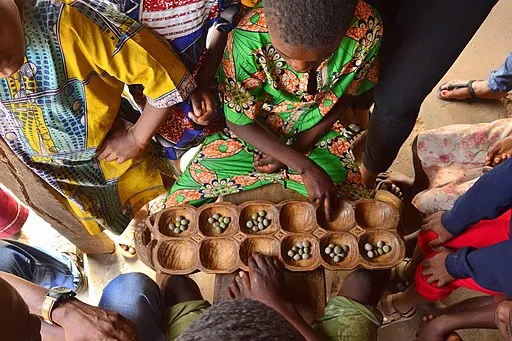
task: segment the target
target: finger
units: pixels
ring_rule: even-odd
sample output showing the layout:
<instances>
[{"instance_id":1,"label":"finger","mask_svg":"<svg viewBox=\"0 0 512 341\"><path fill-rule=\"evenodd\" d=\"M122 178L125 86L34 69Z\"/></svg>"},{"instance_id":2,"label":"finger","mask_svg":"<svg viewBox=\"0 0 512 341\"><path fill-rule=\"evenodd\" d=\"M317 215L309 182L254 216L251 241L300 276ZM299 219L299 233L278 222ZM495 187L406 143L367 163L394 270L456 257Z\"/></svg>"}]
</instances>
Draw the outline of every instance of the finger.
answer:
<instances>
[{"instance_id":1,"label":"finger","mask_svg":"<svg viewBox=\"0 0 512 341\"><path fill-rule=\"evenodd\" d=\"M118 157L117 156L115 153L111 153L108 157L105 158L105 161L110 162L115 161L113 160L117 160Z\"/></svg>"},{"instance_id":2,"label":"finger","mask_svg":"<svg viewBox=\"0 0 512 341\"><path fill-rule=\"evenodd\" d=\"M104 148L101 153L99 153L97 157L101 160L105 160L111 153L110 149Z\"/></svg>"},{"instance_id":3,"label":"finger","mask_svg":"<svg viewBox=\"0 0 512 341\"><path fill-rule=\"evenodd\" d=\"M440 246L441 245L442 245L441 241L439 239L439 237L435 239L430 242L429 244L432 248L436 248Z\"/></svg>"},{"instance_id":4,"label":"finger","mask_svg":"<svg viewBox=\"0 0 512 341\"><path fill-rule=\"evenodd\" d=\"M333 198L330 196L329 196L324 199L324 204L325 216L326 216L328 221L332 221L333 217L333 212L332 212L334 205L332 204Z\"/></svg>"},{"instance_id":5,"label":"finger","mask_svg":"<svg viewBox=\"0 0 512 341\"><path fill-rule=\"evenodd\" d=\"M209 91L207 91L204 97L204 99L205 111L213 114L216 108L216 103L211 92Z\"/></svg>"},{"instance_id":6,"label":"finger","mask_svg":"<svg viewBox=\"0 0 512 341\"><path fill-rule=\"evenodd\" d=\"M441 280L439 280L437 284L437 287L440 288L444 286L445 284L445 282Z\"/></svg>"},{"instance_id":7,"label":"finger","mask_svg":"<svg viewBox=\"0 0 512 341\"><path fill-rule=\"evenodd\" d=\"M495 157L494 159L494 163L497 164L499 164L501 162L501 158L499 157Z\"/></svg>"},{"instance_id":8,"label":"finger","mask_svg":"<svg viewBox=\"0 0 512 341\"><path fill-rule=\"evenodd\" d=\"M422 272L422 276L429 276L433 275L433 273L431 269L432 268L426 268L428 269L424 269Z\"/></svg>"},{"instance_id":9,"label":"finger","mask_svg":"<svg viewBox=\"0 0 512 341\"><path fill-rule=\"evenodd\" d=\"M117 161L118 164L121 164L129 160L131 158L127 158L126 156L122 156L118 158Z\"/></svg>"},{"instance_id":10,"label":"finger","mask_svg":"<svg viewBox=\"0 0 512 341\"><path fill-rule=\"evenodd\" d=\"M426 278L427 283L431 284L435 281L437 280L433 277L435 276L431 276Z\"/></svg>"},{"instance_id":11,"label":"finger","mask_svg":"<svg viewBox=\"0 0 512 341\"><path fill-rule=\"evenodd\" d=\"M430 260L424 260L422 264L424 268L428 268L431 267L431 263Z\"/></svg>"}]
</instances>

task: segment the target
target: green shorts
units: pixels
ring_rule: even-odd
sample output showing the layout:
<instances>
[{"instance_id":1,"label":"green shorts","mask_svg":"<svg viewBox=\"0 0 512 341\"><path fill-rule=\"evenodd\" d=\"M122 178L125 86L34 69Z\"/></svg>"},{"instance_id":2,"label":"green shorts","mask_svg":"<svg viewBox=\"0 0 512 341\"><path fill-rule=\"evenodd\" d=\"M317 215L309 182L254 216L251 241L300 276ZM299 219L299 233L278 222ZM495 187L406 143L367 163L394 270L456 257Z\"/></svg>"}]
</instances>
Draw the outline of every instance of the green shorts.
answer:
<instances>
[{"instance_id":1,"label":"green shorts","mask_svg":"<svg viewBox=\"0 0 512 341\"><path fill-rule=\"evenodd\" d=\"M169 341L173 341L186 330L195 319L202 313L211 306L209 302L205 300L196 300L179 303L169 308L166 313L165 320L167 322L167 329L169 337Z\"/></svg>"},{"instance_id":2,"label":"green shorts","mask_svg":"<svg viewBox=\"0 0 512 341\"><path fill-rule=\"evenodd\" d=\"M327 304L324 316L312 325L315 330L319 333L323 340L336 341L373 341L377 340L377 330L380 326L382 322L382 314L375 308L370 306L366 306L345 297L339 296L330 300ZM185 331L198 316L211 306L209 302L204 300L197 300L180 303L169 308L166 315L167 327L170 341L174 340Z\"/></svg>"},{"instance_id":3,"label":"green shorts","mask_svg":"<svg viewBox=\"0 0 512 341\"><path fill-rule=\"evenodd\" d=\"M319 320L313 323L312 326L319 334L323 340L336 341L377 341L377 330L381 325L383 317L379 310L374 307L364 305L343 296L338 296L328 301L324 316Z\"/></svg>"}]
</instances>

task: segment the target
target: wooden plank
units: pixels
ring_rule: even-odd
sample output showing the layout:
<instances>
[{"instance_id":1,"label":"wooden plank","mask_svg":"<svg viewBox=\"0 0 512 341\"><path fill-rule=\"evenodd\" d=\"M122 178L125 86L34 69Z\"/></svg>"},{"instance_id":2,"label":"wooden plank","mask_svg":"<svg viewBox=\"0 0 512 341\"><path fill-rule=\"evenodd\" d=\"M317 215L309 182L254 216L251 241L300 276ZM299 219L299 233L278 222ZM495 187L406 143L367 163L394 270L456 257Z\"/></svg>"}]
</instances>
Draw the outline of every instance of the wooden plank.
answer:
<instances>
[{"instance_id":1,"label":"wooden plank","mask_svg":"<svg viewBox=\"0 0 512 341\"><path fill-rule=\"evenodd\" d=\"M104 233L96 235L90 235L81 223L64 207L59 199L62 199L61 195L57 192L25 166L0 137L0 182L9 189L22 201L60 233L78 248L85 253L110 253L114 252L114 242Z\"/></svg>"},{"instance_id":2,"label":"wooden plank","mask_svg":"<svg viewBox=\"0 0 512 341\"><path fill-rule=\"evenodd\" d=\"M297 272L285 271L285 279L287 290L291 301L304 319L309 323L323 316L326 302L325 283L325 278L323 269L306 272ZM226 292L229 285L236 274L228 274L216 275L214 294L214 303L222 301L227 299Z\"/></svg>"}]
</instances>

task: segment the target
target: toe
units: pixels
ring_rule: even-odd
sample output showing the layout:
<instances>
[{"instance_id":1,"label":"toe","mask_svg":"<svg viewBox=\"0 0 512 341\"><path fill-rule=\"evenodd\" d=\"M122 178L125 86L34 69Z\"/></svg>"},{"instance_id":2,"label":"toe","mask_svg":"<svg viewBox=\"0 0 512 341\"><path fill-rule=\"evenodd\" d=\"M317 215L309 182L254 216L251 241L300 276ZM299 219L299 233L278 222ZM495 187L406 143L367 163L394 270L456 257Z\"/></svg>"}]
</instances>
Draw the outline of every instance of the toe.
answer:
<instances>
[{"instance_id":1,"label":"toe","mask_svg":"<svg viewBox=\"0 0 512 341\"><path fill-rule=\"evenodd\" d=\"M229 286L228 289L228 295L231 293L232 298L238 298L241 296L241 292L239 284L237 280L238 276L236 276Z\"/></svg>"}]
</instances>

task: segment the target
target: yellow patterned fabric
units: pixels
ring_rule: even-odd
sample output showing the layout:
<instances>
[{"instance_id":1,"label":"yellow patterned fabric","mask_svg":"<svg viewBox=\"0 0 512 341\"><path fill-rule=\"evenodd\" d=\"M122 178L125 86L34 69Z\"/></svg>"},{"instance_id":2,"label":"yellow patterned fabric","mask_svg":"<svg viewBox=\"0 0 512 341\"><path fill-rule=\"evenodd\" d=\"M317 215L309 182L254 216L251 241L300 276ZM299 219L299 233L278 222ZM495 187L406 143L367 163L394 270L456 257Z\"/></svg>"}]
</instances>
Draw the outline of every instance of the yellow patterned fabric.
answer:
<instances>
[{"instance_id":1,"label":"yellow patterned fabric","mask_svg":"<svg viewBox=\"0 0 512 341\"><path fill-rule=\"evenodd\" d=\"M74 1L24 0L22 23L26 39L26 52L25 63L15 75L0 80L0 135L23 162L67 199L69 206L91 234L98 233L105 228L120 234L141 207L164 191L161 177L147 154L121 164L99 161L96 156L96 150L104 140L120 112L121 96L125 84L142 84L149 104L159 108L170 107L184 100L194 88L194 82L185 67L167 43L147 29L119 12L108 2L100 0Z\"/></svg>"}]
</instances>

